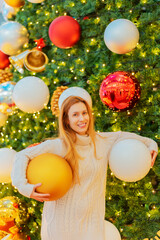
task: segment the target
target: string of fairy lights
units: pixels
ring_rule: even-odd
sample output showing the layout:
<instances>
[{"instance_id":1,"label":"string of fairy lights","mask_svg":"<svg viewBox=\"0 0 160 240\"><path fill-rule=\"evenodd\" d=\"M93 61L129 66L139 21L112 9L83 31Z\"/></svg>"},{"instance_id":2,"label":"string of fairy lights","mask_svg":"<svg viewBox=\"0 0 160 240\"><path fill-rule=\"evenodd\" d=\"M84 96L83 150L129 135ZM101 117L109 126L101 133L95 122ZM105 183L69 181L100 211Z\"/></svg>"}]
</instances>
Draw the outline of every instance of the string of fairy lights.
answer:
<instances>
[{"instance_id":1,"label":"string of fairy lights","mask_svg":"<svg viewBox=\"0 0 160 240\"><path fill-rule=\"evenodd\" d=\"M79 70L82 74L85 73L84 61L85 59L85 54L91 54L102 52L107 52L104 50L99 50L98 42L96 38L92 37L88 42L88 46L86 50L85 49L86 53L80 57L76 56L76 50L74 49L68 50L66 53L66 59L64 55L62 60L61 55L57 61L53 57L50 61L49 65L56 64L58 69L54 69L54 75L58 74L60 72L64 74L69 71L63 68L67 65L68 59L69 59L76 62L76 65L80 64L81 68ZM33 128L28 127L29 120L34 118L35 122L39 120L40 111L29 115L31 117L26 117L25 122L22 119L24 114L16 109L12 111L12 115L17 114L17 121L19 121L19 130L12 130L14 141L18 141L17 132L22 135L27 132L32 132ZM133 61L129 60L127 62L125 58L125 64L136 63L140 62L142 63L140 67L134 71L131 71L134 76L137 72L152 70L153 72L153 65L147 61L152 60L147 57L147 52L142 49L141 44L136 44L139 51L139 56L136 55L137 59ZM46 118L41 122L48 125L44 128L44 132L47 131L51 133L57 130L57 124L55 118L53 118L53 122L48 122ZM13 147L9 145L10 141L10 136L4 133L7 127L8 126L3 126L0 134L1 136L0 141L3 145L4 142L9 148ZM36 12L36 14L44 13L48 18L42 26L44 27L48 25L50 22L49 16L50 12L44 10L44 3ZM112 112L112 115L110 109L105 109L104 114L109 118L114 118L114 122L117 123L118 112ZM146 211L146 215L149 220L154 211L158 211L158 206L155 204L153 204L150 210ZM154 45L151 50L153 58L159 56L160 50ZM73 64L69 69L70 72L74 74L73 79L76 80L79 78L76 74L77 69L74 68L74 62ZM115 68L119 68L123 67L123 62L118 62L109 64L111 68L115 66ZM150 189L151 193L155 195L158 192L152 187L152 183L151 181L146 184L148 184L147 188ZM33 213L36 205L36 201L32 201L32 205L28 209L28 213ZM94 17L94 23L97 24L102 20L99 16L92 15L94 16L89 16L89 18ZM158 82L152 82L153 91L155 92L159 89ZM58 77L55 76L53 83L55 85L59 84L60 81ZM126 110L126 117L130 118L132 114L132 110ZM115 210L115 216L120 217L122 213L121 210ZM102 113L94 111L95 118L100 118ZM121 1L117 1L116 4L118 10L120 10L122 3ZM34 22L28 22L28 30L32 29ZM55 12L58 16L59 12L56 8L56 5L52 5L51 10L55 9ZM106 69L106 63L104 62L99 64L99 67ZM112 5L108 3L107 10L112 12ZM148 116L147 109L144 105L143 114ZM118 127L113 125L112 130L114 131L121 130ZM143 197L143 193L140 191L138 191L136 196ZM58 48L54 47L53 51L53 55L58 52ZM43 76L40 78L46 82L48 82L47 77ZM108 195L106 200L111 201L112 199L112 195ZM131 9L129 11L130 15L137 8L135 7ZM94 46L97 45L97 51L92 51L92 46ZM152 103L152 95L146 102L148 103ZM141 4L147 4L147 0L141 0ZM70 7L74 7L75 3L70 1ZM136 130L141 131L141 125L138 125ZM128 183L122 182L123 187L127 187ZM28 146L24 141L22 144L24 148ZM45 106L45 110L50 111L50 106L46 107ZM155 136L156 139L160 139L160 137L157 133ZM36 76L35 72L30 72L30 75ZM92 82L88 79L86 84L92 84ZM23 76L19 74L19 79L23 79ZM86 0L81 0L81 3L86 3ZM152 40L156 40L154 36L151 36ZM129 56L133 53L128 53L125 55ZM67 16L67 11L62 14ZM36 25L38 25L40 21L36 21ZM154 67L154 70L158 70L158 67ZM111 177L115 177L111 171ZM123 228L120 228L120 232L123 232ZM105 0L100 1L105 4ZM64 0L60 0L59 2L64 2ZM20 11L24 11L23 7ZM151 27L155 24L151 23ZM6 121L6 125L10 122ZM34 129L37 133L39 131ZM57 1L51 1L54 3ZM15 69L14 72L18 72ZM141 207L145 207L142 204ZM154 4L157 5L156 1ZM17 192L16 188L14 191ZM83 75L81 77L83 80ZM141 87L143 84L141 82ZM151 87L149 85L148 89ZM6 184L6 189L8 188ZM111 114L111 117L108 115ZM38 225L35 226L38 228ZM33 233L33 230L30 231ZM36 123L35 126L36 129ZM128 200L128 198L125 199Z\"/></svg>"},{"instance_id":2,"label":"string of fairy lights","mask_svg":"<svg viewBox=\"0 0 160 240\"><path fill-rule=\"evenodd\" d=\"M63 60L59 59L60 60L56 61L53 59L50 60L52 61L48 64L51 65L52 63L56 63L57 67L58 68L54 70L55 75L56 74L60 71L65 73L65 71L63 67L67 64L66 63L63 56ZM136 59L136 62L141 61L139 62L144 62L144 68L149 70L150 66L150 65L145 63L150 59L146 57L146 53L145 51L141 51L139 55L142 58L139 60ZM65 60L67 61L69 57L72 60L76 58L78 57L76 56L71 55L76 53L74 52L77 50L72 49L66 54L67 59ZM50 16L50 12L46 11L44 11L43 4L42 2L42 7L35 12L39 15L42 11L46 16ZM160 51L158 48L154 47L153 46L152 51L153 55L158 56ZM95 38L91 38L89 46L97 45L97 41ZM77 65L78 64L84 64L84 61L79 58L75 60ZM98 24L101 20L99 16L95 18L95 14L94 16L95 20L94 21L95 24ZM92 50L88 47L87 46L86 53L95 53L95 50L94 52L90 51ZM120 9L122 5L122 2L117 2L117 8ZM74 74L74 65L70 67L70 72ZM53 83L56 84L59 82L59 78L55 78ZM83 66L80 70L80 72L84 73L85 72L85 68ZM119 62L114 65L120 67L121 67L122 63ZM43 25L44 26L46 26L49 22L49 18L48 21L47 19ZM27 26L33 26L33 22L29 22ZM141 45L137 43L137 48L141 50ZM33 118L37 120L37 115L33 113ZM147 2L148 1L144 0L140 2L143 4L146 4ZM75 3L71 2L69 6L74 7ZM103 68L107 67L106 66L106 63L101 63ZM106 9L111 12L111 5ZM54 48L54 54L58 50L55 46ZM127 115L130 116L131 112L127 110ZM97 117L100 117L101 115L100 113L96 113ZM138 131L141 131L141 127L139 126L137 127ZM131 15L134 9L133 8L129 11ZM53 5L51 6L52 10L57 6ZM143 71L144 69L142 68L137 70L135 71ZM152 85L153 87L157 85L153 81ZM105 114L108 114L109 110L105 110ZM45 81L46 80L46 76L41 78ZM57 14L60 12L57 10L55 10L55 13ZM81 3L86 3L86 1L82 0ZM64 12L63 15L67 15L67 12ZM144 110L144 114L148 113L146 112L148 111ZM2 137L2 142L5 141L4 137L3 139ZM131 53L127 53L126 55L131 55ZM75 76L74 79L77 80L77 76ZM55 125L55 122L52 122L53 126ZM96 53L100 52L100 50L97 50ZM113 132L114 131L118 130L113 128ZM35 24L39 24L38 20ZM101 50L101 52L105 52L105 50ZM35 73L31 73L31 75L35 75ZM19 79L23 78L24 77L20 76ZM45 119L43 123L47 123ZM33 129L29 129L30 133ZM22 8L21 11L24 11L24 8ZM131 61L126 62L131 64ZM133 76L136 73L132 72ZM148 102L151 102L151 99L149 99ZM24 131L25 131L29 130L25 128ZM154 36L152 36L153 41L154 40ZM117 120L117 118L115 118L115 123ZM117 114L113 113L113 116ZM21 115L19 115L19 118L21 118ZM3 127L3 130L5 130L5 127ZM46 127L45 130L49 130ZM21 129L17 131L21 132ZM158 135L154 136L158 138ZM8 138L7 134L5 137ZM112 68L112 63L110 65ZM89 85L89 80L87 82ZM0 134L3 136L3 133ZM153 23L151 23L152 27ZM156 88L154 88L155 90L156 92ZM30 27L29 28L28 30L30 30ZM104 0L101 1L104 2ZM153 68L156 69L156 67ZM50 109L50 107L47 108ZM82 57L83 59L83 54ZM15 140L16 142L16 137Z\"/></svg>"},{"instance_id":3,"label":"string of fairy lights","mask_svg":"<svg viewBox=\"0 0 160 240\"><path fill-rule=\"evenodd\" d=\"M53 64L52 63L57 65L57 69L54 69L54 74L58 74L58 70L64 73L66 72L63 67L66 66L66 62L68 62L68 58L73 61L76 57L77 59L75 60L76 64L82 65L83 66L84 62L85 61L80 59L85 59L85 55L81 54L81 58L78 58L78 56L74 56L75 53L76 55L76 49L72 49L67 51L66 54L66 61L64 54L62 60L61 57L56 56L57 59L51 59L49 65ZM139 62L144 62L144 69L148 69L152 68L152 65L146 62L151 59L147 58L146 57L146 52L141 50L138 56L142 59L138 60L137 58L137 54L136 57L136 61L134 60L133 59L132 63L135 62L141 61ZM87 42L88 46L86 50L85 49L86 53L93 53L106 52L106 50L99 50L93 51L88 47L91 46L96 45L97 49L101 47L97 44L98 42L99 41L92 37L90 40L90 43L89 41ZM50 12L44 10L42 2L42 7L37 10L36 12L37 14L44 13L48 18L43 24L43 26L47 26L50 22L50 17L49 19ZM152 52L153 56L158 56L160 51L157 47L153 46L152 48ZM89 19L93 20L92 18L94 17L94 24L98 24L101 20L101 18L94 15L89 17ZM115 65L115 67L120 67L123 65L123 61L122 63L119 62L114 64L110 63L111 67ZM74 63L73 66L70 66L70 72L73 73L77 71L78 70L74 68ZM58 16L59 11L54 8L56 8L56 5L51 5L51 10L55 9L55 12ZM33 29L29 27L35 23L29 21L28 26L28 30ZM78 69L80 72L83 73L85 72L85 67ZM59 50L55 47L53 49L53 55ZM103 62L105 63L101 63L101 67L105 68L107 63ZM136 71L144 71L143 67L142 65L140 69L136 69ZM58 84L58 79L56 78L55 77L54 84ZM141 45L137 43L137 49L141 49ZM117 2L117 7L119 8L122 6L118 5L123 3ZM131 61L126 61L126 58L125 60L125 64L131 63ZM70 2L71 7L72 5L76 4L74 2ZM142 1L143 5L147 3L147 1ZM154 35L150 37L154 40L155 39ZM130 52L125 55L130 56L131 54ZM67 15L67 12L64 12L63 15ZM74 76L74 79L77 80L77 76ZM81 1L82 3L86 3L86 1ZM109 12L111 9L109 6L108 8ZM35 24L39 24L38 20ZM155 86L155 83L152 83L153 86ZM24 8L22 8L22 11L24 11ZM130 10L131 14L133 10ZM134 74L134 71L132 71L132 74ZM52 47L52 45L54 44L50 43ZM152 27L153 23L151 23ZM153 68L156 69L156 67ZM63 0L62 3L64 2ZM137 24L138 26L138 21Z\"/></svg>"}]
</instances>

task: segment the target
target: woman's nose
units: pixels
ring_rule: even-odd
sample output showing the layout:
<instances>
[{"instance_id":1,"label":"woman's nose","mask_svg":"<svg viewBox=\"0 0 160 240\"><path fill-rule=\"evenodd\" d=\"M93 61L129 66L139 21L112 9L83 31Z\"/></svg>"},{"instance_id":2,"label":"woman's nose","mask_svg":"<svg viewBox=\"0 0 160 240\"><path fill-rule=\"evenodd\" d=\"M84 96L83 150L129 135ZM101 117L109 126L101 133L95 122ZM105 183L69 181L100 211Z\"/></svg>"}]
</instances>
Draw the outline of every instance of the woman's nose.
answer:
<instances>
[{"instance_id":1,"label":"woman's nose","mask_svg":"<svg viewBox=\"0 0 160 240\"><path fill-rule=\"evenodd\" d=\"M79 116L79 120L84 120L84 117L81 113Z\"/></svg>"}]
</instances>

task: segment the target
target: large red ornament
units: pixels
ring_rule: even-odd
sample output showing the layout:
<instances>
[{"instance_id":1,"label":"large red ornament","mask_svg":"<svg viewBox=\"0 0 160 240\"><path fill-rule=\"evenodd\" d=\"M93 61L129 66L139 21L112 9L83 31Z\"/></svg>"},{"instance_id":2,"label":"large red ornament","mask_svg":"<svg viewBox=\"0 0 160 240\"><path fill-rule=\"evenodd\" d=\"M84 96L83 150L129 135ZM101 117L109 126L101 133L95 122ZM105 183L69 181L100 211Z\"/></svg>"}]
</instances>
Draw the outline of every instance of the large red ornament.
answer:
<instances>
[{"instance_id":1,"label":"large red ornament","mask_svg":"<svg viewBox=\"0 0 160 240\"><path fill-rule=\"evenodd\" d=\"M52 42L58 47L63 49L70 48L78 42L80 38L80 26L78 22L73 18L69 16L61 16L52 21L52 22L49 27L49 37Z\"/></svg>"},{"instance_id":2,"label":"large red ornament","mask_svg":"<svg viewBox=\"0 0 160 240\"><path fill-rule=\"evenodd\" d=\"M4 53L1 51L0 52L0 69L4 69L10 65L9 56Z\"/></svg>"},{"instance_id":3,"label":"large red ornament","mask_svg":"<svg viewBox=\"0 0 160 240\"><path fill-rule=\"evenodd\" d=\"M127 110L133 108L133 107L140 97L140 95L141 91L140 86L137 80L134 76L127 72L122 71L118 71L110 74L104 79L100 87L100 97L103 103L113 110L122 111Z\"/></svg>"}]
</instances>

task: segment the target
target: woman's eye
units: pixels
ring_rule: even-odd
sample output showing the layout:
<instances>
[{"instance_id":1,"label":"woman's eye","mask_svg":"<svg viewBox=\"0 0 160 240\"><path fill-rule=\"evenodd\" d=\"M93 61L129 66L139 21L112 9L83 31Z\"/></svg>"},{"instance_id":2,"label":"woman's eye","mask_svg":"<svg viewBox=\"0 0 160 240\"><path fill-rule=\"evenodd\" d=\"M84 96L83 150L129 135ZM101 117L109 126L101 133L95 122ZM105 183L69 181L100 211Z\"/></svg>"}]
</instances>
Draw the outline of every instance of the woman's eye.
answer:
<instances>
[{"instance_id":1,"label":"woman's eye","mask_svg":"<svg viewBox=\"0 0 160 240\"><path fill-rule=\"evenodd\" d=\"M73 113L73 116L77 116L76 112L74 115Z\"/></svg>"},{"instance_id":2,"label":"woman's eye","mask_svg":"<svg viewBox=\"0 0 160 240\"><path fill-rule=\"evenodd\" d=\"M83 113L84 115L88 113L86 112Z\"/></svg>"}]
</instances>

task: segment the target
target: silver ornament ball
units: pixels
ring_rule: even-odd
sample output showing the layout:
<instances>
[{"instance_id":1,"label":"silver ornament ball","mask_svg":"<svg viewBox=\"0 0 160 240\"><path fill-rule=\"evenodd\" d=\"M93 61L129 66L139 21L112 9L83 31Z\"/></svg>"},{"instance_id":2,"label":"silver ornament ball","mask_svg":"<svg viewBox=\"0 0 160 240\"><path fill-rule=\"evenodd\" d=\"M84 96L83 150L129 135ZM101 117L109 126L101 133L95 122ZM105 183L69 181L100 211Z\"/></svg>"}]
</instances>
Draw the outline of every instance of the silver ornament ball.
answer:
<instances>
[{"instance_id":1,"label":"silver ornament ball","mask_svg":"<svg viewBox=\"0 0 160 240\"><path fill-rule=\"evenodd\" d=\"M9 21L0 26L0 50L4 53L8 55L15 55L19 53L24 45L24 44L28 43L28 34L27 30L24 26L17 22L11 21Z\"/></svg>"}]
</instances>

